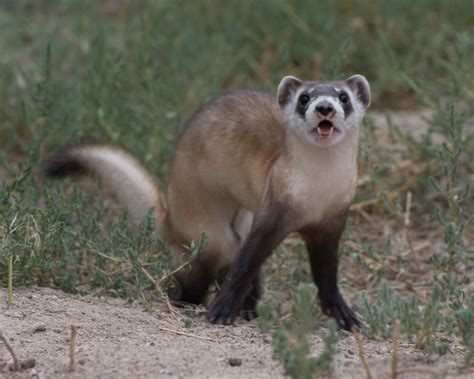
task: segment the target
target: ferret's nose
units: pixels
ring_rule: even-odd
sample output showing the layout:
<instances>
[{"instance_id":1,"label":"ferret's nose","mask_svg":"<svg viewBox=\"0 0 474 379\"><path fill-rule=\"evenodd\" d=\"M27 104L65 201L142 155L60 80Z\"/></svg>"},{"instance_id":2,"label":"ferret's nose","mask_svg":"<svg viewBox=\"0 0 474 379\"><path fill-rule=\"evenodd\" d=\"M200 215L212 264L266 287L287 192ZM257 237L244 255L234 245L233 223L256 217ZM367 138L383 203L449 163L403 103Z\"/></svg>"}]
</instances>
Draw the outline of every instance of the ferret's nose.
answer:
<instances>
[{"instance_id":1,"label":"ferret's nose","mask_svg":"<svg viewBox=\"0 0 474 379\"><path fill-rule=\"evenodd\" d=\"M333 105L328 102L324 101L317 105L315 109L317 113L322 114L320 115L326 116L334 112L334 108Z\"/></svg>"}]
</instances>

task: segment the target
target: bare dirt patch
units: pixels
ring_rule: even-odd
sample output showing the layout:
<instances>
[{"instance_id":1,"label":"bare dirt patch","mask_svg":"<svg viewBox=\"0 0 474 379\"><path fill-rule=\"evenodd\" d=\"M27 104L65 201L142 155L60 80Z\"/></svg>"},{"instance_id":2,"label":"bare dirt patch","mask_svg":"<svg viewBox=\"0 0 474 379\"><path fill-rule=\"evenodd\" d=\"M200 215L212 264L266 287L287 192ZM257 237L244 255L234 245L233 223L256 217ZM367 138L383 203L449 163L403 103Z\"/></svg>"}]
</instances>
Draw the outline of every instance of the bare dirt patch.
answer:
<instances>
[{"instance_id":1,"label":"bare dirt patch","mask_svg":"<svg viewBox=\"0 0 474 379\"><path fill-rule=\"evenodd\" d=\"M188 327L170 317L165 320L160 320L137 303L127 303L123 300L104 297L70 295L50 288L32 288L15 289L13 306L6 307L6 291L2 289L2 297L0 323L21 361L33 358L36 363L34 367L16 373L9 371L7 367L2 367L0 374L8 378L52 377L89 378L161 377L232 378L275 378L284 376L282 366L272 358L271 336L261 332L255 322L240 322L234 327L221 327L208 324L202 315L189 316L192 324ZM451 353L442 357L421 353L408 344L400 345L400 368L424 366L425 373L400 375L399 378L431 377L431 371L440 373L462 363L462 352L458 345L451 346ZM339 351L335 359L335 378L361 378L365 377L357 352L357 347L352 336L344 331L338 344ZM364 341L364 350L375 377L388 377L390 368L391 343L382 341ZM69 360L68 340L72 323L78 326L76 345L77 370L72 373L66 372ZM318 329L311 338L312 352L317 355L322 349L321 336L327 331ZM2 344L0 350L0 361L3 366L12 359ZM162 328L167 328L193 335L179 335ZM468 377L467 373L458 377Z\"/></svg>"}]
</instances>

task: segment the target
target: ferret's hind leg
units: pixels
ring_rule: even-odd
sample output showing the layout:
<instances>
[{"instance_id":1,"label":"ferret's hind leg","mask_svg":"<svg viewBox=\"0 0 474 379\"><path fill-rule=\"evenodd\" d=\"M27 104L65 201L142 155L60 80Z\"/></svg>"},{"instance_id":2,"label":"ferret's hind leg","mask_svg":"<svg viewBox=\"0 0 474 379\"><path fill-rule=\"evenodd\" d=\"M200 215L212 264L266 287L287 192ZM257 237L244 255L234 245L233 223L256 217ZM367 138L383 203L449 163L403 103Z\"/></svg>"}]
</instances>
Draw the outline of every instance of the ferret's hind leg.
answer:
<instances>
[{"instance_id":1,"label":"ferret's hind leg","mask_svg":"<svg viewBox=\"0 0 474 379\"><path fill-rule=\"evenodd\" d=\"M196 259L196 260L190 263L190 267L185 268L176 274L176 278L180 284L181 292L178 301L183 303L196 304L204 303L208 292L209 287L216 279L217 273L215 263L211 260L215 259L213 255L206 252L206 254L201 254ZM172 249L175 254L177 249L183 250L182 257L186 254L181 246L173 246Z\"/></svg>"},{"instance_id":2,"label":"ferret's hind leg","mask_svg":"<svg viewBox=\"0 0 474 379\"><path fill-rule=\"evenodd\" d=\"M207 237L207 242L194 261L189 266L176 274L176 277L180 284L181 292L180 301L188 303L197 304L204 303L206 299L210 285L214 283L218 277L219 273L226 270L232 262L241 244L240 237L232 227L233 218L235 211L228 207L219 210L211 207L206 207L207 214L199 218L202 222L200 227L193 225L188 225L188 230L194 228L191 234L199 235L199 233L205 233ZM175 258L175 265L176 267L188 260L189 254L183 247L187 243L175 243L170 246ZM242 224L239 220L239 226Z\"/></svg>"},{"instance_id":3,"label":"ferret's hind leg","mask_svg":"<svg viewBox=\"0 0 474 379\"><path fill-rule=\"evenodd\" d=\"M242 306L241 315L244 319L250 321L258 316L256 308L263 294L262 275L259 269L252 282L251 289L245 298ZM231 224L232 228L238 237L239 239L239 247L247 239L252 227L254 217L254 213L244 208L239 208L235 214Z\"/></svg>"}]
</instances>

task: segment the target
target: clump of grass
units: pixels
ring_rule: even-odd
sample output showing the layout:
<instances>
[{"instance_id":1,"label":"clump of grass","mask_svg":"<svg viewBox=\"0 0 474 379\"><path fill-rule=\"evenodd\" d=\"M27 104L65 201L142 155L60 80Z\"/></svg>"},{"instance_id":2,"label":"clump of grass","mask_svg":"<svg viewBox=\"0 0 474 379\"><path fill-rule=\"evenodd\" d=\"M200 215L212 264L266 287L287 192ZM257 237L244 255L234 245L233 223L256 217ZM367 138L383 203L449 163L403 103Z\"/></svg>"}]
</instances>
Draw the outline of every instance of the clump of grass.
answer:
<instances>
[{"instance_id":1,"label":"clump of grass","mask_svg":"<svg viewBox=\"0 0 474 379\"><path fill-rule=\"evenodd\" d=\"M459 332L462 337L462 341L465 348L465 362L466 366L474 363L474 295L472 295L469 300L468 306L465 308L459 309L455 312L455 316L457 323L457 327L459 328Z\"/></svg>"},{"instance_id":2,"label":"clump of grass","mask_svg":"<svg viewBox=\"0 0 474 379\"><path fill-rule=\"evenodd\" d=\"M272 335L273 352L274 358L280 360L284 367L286 374L293 378L312 378L316 375L321 376L330 376L333 371L333 358L336 352L336 345L338 340L336 323L331 319L328 323L329 331L323 338L323 343L324 347L319 356L315 357L310 356L310 347L308 336L315 325L315 307L313 289L311 285L299 284L294 292L294 300L291 313L288 318L280 325L278 325L278 312L264 304L260 304L258 308L259 316L259 324L264 332L274 328Z\"/></svg>"},{"instance_id":3,"label":"clump of grass","mask_svg":"<svg viewBox=\"0 0 474 379\"><path fill-rule=\"evenodd\" d=\"M334 356L337 352L337 348L336 345L339 339L337 331L337 326L334 320L328 320L328 331L323 338L323 351L318 355L314 361L315 369L316 373L324 375L330 377L334 371Z\"/></svg>"},{"instance_id":4,"label":"clump of grass","mask_svg":"<svg viewBox=\"0 0 474 379\"><path fill-rule=\"evenodd\" d=\"M446 345L436 340L436 334L443 331L444 323L444 317L440 312L441 306L440 302L441 296L441 288L436 285L426 305L422 308L417 298L414 295L404 299L391 290L387 281L383 281L377 292L376 300L372 301L366 294L362 294L359 299L358 304L359 309L364 316L364 320L368 326L366 333L372 337L380 337L386 339L391 338L396 320L400 321L401 329L407 339L418 347L428 351L433 351L442 353L446 351Z\"/></svg>"},{"instance_id":5,"label":"clump of grass","mask_svg":"<svg viewBox=\"0 0 474 379\"><path fill-rule=\"evenodd\" d=\"M360 297L359 306L370 327L368 331L369 335L387 338L391 335L393 323L397 318L401 321L402 332L420 348L429 351L445 352L446 348L445 344L437 342L436 335L443 333L449 335L455 331L465 343L471 338L464 338L464 333L470 333L460 326L455 330L456 320L452 313L460 311L463 315L467 315L466 288L470 281L468 247L464 244L463 233L474 218L468 210L470 194L470 181L465 181L459 170L465 170L465 158L463 154L469 141L463 133L463 126L466 120L457 116L453 105L445 107L439 104L431 125L443 138L441 145L430 144L428 150L426 145L420 148L419 153L430 155L432 163L442 169L441 173L434 171L435 175L428 176L427 181L436 192L436 198L440 198L442 202L437 201L434 210L434 215L442 231L444 246L431 256L432 274L431 290L421 311L418 297L412 296L402 298L390 289L388 282L384 281L377 292L377 299L373 302L365 295ZM375 261L383 256L369 247L370 257ZM467 345L465 351L469 354L470 349ZM384 249L385 253L391 253L390 249Z\"/></svg>"},{"instance_id":6,"label":"clump of grass","mask_svg":"<svg viewBox=\"0 0 474 379\"><path fill-rule=\"evenodd\" d=\"M443 272L438 281L444 288L451 299L450 306L455 310L462 306L464 294L456 289L469 282L469 278L466 274L466 266L468 262L468 257L462 239L464 230L474 219L474 214L465 211L470 194L470 182L463 183L459 177L460 158L466 145L463 139L463 123L456 118L454 104L447 111L448 117L444 117L441 122L447 139L437 150L444 174L441 180L437 180L433 177L429 178L432 186L441 196L446 205L446 210L435 208L436 219L443 228L443 239L446 246L446 253L433 255L431 261L433 265L438 271Z\"/></svg>"},{"instance_id":7,"label":"clump of grass","mask_svg":"<svg viewBox=\"0 0 474 379\"><path fill-rule=\"evenodd\" d=\"M14 264L13 286L37 284L57 287L69 292L84 292L99 291L114 296L136 299L143 288L150 288L150 284L141 272L138 262L147 266L150 272L159 277L163 277L169 268L170 256L165 245L156 234L153 219L147 216L136 231L130 227L125 214L105 224L101 222L109 213L102 198L96 189L86 196L75 188L68 194L58 191L53 195L49 188L44 188L35 195L37 185L35 179L23 173L6 185L2 191L3 207L0 213L3 225L0 243L1 252L0 257L0 284L6 286L7 282L8 257L12 255ZM40 201L44 204L38 207Z\"/></svg>"},{"instance_id":8,"label":"clump of grass","mask_svg":"<svg viewBox=\"0 0 474 379\"><path fill-rule=\"evenodd\" d=\"M413 195L414 200L411 208L410 223L403 226L404 251L395 250L393 241L397 242L397 236L388 235L385 239L385 245L364 242L363 255L355 256L355 261L378 282L385 279L377 291L377 297L373 302L366 294L359 298L359 306L369 326L368 335L389 338L395 318L400 317L402 334L424 350L442 352L447 350L439 336L450 336L453 332L462 339L468 355L471 350L466 344L470 339L464 337L470 333L458 323L454 315L459 311L467 317L468 312L469 285L472 275L472 247L469 241L473 234L465 235L472 222L472 156L474 136L470 127L474 119L473 97L471 88L474 81L472 70L467 69L464 58L471 53L472 39L462 34L450 34L452 39L449 47L450 57L435 60L437 67L445 67L444 75L433 81L411 76L407 67L400 63L396 48L384 37L384 48L391 58L390 68L394 76L406 82L420 102L430 110L426 120L428 124L427 130L416 138L411 131L395 126L389 117L390 138L396 148L388 148L389 157L382 151L375 153L369 146L363 146L363 152L368 148L372 154L365 154L364 166L369 173L368 187L386 189L379 194L386 197L383 201L374 202L373 214L392 215L399 218L403 208L402 201L407 190ZM412 242L412 234L431 227L433 238L427 242L432 252L429 256L418 254ZM401 171L399 175L387 175L391 170L379 170L393 158L397 161L403 159L410 163L411 172L418 172L406 178ZM402 296L391 290L391 286L406 293ZM424 288L419 292L413 287L418 284ZM408 185L400 185L396 182L405 181ZM373 217L366 212L365 218ZM417 274L422 273L422 280Z\"/></svg>"}]
</instances>

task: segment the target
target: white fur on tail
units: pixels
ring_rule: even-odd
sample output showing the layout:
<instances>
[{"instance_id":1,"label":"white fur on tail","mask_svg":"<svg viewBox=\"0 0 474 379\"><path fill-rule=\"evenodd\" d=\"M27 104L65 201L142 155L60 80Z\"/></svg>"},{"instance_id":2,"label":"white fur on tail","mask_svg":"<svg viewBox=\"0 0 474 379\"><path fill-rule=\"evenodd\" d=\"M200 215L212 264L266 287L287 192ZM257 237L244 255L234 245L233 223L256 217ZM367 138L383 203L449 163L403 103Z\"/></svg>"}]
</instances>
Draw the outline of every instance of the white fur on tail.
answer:
<instances>
[{"instance_id":1,"label":"white fur on tail","mask_svg":"<svg viewBox=\"0 0 474 379\"><path fill-rule=\"evenodd\" d=\"M102 179L114 192L127 207L132 218L137 224L140 223L150 209L154 207L154 215L159 229L167 211L165 204L157 187L153 180L146 171L132 156L121 150L105 146L85 146L74 149L74 154L87 169Z\"/></svg>"}]
</instances>

